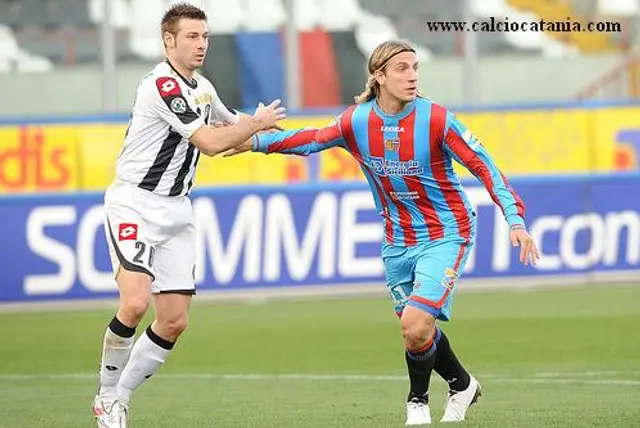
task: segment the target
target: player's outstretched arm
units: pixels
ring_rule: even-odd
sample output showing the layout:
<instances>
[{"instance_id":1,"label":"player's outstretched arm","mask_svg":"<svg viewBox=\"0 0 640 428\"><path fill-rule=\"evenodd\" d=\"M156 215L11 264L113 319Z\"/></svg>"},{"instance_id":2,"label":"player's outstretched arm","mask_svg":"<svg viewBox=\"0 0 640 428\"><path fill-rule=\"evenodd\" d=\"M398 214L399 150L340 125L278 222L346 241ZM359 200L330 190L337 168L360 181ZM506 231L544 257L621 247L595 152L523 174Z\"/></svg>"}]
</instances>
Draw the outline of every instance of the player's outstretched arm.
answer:
<instances>
[{"instance_id":1,"label":"player's outstretched arm","mask_svg":"<svg viewBox=\"0 0 640 428\"><path fill-rule=\"evenodd\" d=\"M305 156L338 146L343 146L345 142L337 121L329 126L322 128L304 128L300 129L261 133L256 134L249 140L225 153L225 157L234 155L248 151L259 152L267 154L276 153Z\"/></svg>"},{"instance_id":2,"label":"player's outstretched arm","mask_svg":"<svg viewBox=\"0 0 640 428\"><path fill-rule=\"evenodd\" d=\"M203 126L193 133L189 140L204 154L210 156L214 156L220 153L227 151L235 146L242 144L258 132L276 127L278 121L286 117L284 108L279 106L281 100L277 100L267 106L260 105L256 110L255 114L251 116L243 114L237 124L221 127Z\"/></svg>"},{"instance_id":3,"label":"player's outstretched arm","mask_svg":"<svg viewBox=\"0 0 640 428\"><path fill-rule=\"evenodd\" d=\"M526 231L525 218L525 207L522 200L510 185L506 177L502 173L488 152L466 127L450 113L448 113L445 126L445 133L443 141L444 150L448 151L457 161L464 166L482 183L489 193L492 199L501 209L510 228L510 238L514 247L521 247L520 261L526 265L531 261L534 265L540 257L539 252L533 240Z\"/></svg>"}]
</instances>

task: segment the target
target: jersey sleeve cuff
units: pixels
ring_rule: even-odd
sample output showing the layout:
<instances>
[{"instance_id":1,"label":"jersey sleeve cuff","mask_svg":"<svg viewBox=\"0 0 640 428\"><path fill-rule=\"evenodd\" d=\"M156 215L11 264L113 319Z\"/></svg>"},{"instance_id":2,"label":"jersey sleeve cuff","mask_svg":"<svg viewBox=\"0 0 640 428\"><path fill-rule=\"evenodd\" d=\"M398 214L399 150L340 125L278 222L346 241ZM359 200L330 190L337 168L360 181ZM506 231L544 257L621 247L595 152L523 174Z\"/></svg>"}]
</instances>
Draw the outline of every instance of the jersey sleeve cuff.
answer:
<instances>
[{"instance_id":1,"label":"jersey sleeve cuff","mask_svg":"<svg viewBox=\"0 0 640 428\"><path fill-rule=\"evenodd\" d=\"M510 228L525 227L525 221L520 215L516 214L511 214L506 217L506 220Z\"/></svg>"},{"instance_id":2,"label":"jersey sleeve cuff","mask_svg":"<svg viewBox=\"0 0 640 428\"><path fill-rule=\"evenodd\" d=\"M268 145L269 144L264 141L265 140L264 135L262 139L259 134L255 134L252 138L252 151L255 152L267 153L268 151Z\"/></svg>"}]
</instances>

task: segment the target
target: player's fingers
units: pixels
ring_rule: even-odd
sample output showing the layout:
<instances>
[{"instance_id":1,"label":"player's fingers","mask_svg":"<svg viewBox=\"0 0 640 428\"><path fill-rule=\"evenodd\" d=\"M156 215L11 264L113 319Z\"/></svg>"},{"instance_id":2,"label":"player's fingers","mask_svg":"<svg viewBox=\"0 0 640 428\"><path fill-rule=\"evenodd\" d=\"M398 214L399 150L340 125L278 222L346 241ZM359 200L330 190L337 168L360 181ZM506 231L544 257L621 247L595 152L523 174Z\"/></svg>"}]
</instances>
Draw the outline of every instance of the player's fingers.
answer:
<instances>
[{"instance_id":1,"label":"player's fingers","mask_svg":"<svg viewBox=\"0 0 640 428\"><path fill-rule=\"evenodd\" d=\"M539 250L535 244L536 243L532 244L532 261L535 266L540 258L540 254Z\"/></svg>"},{"instance_id":2,"label":"player's fingers","mask_svg":"<svg viewBox=\"0 0 640 428\"><path fill-rule=\"evenodd\" d=\"M281 100L279 99L275 99L269 106L270 108L274 108L274 109L280 105L281 104Z\"/></svg>"},{"instance_id":3,"label":"player's fingers","mask_svg":"<svg viewBox=\"0 0 640 428\"><path fill-rule=\"evenodd\" d=\"M518 237L515 233L511 233L510 238L511 242L513 247L518 247L519 245Z\"/></svg>"},{"instance_id":4,"label":"player's fingers","mask_svg":"<svg viewBox=\"0 0 640 428\"><path fill-rule=\"evenodd\" d=\"M234 148L227 150L223 155L223 157L228 157L232 156L236 154L238 154L238 150L235 148Z\"/></svg>"},{"instance_id":5,"label":"player's fingers","mask_svg":"<svg viewBox=\"0 0 640 428\"><path fill-rule=\"evenodd\" d=\"M528 264L532 262L533 256L533 242L531 238L526 236L525 241L525 246L526 250L525 259L525 265L530 265Z\"/></svg>"}]
</instances>

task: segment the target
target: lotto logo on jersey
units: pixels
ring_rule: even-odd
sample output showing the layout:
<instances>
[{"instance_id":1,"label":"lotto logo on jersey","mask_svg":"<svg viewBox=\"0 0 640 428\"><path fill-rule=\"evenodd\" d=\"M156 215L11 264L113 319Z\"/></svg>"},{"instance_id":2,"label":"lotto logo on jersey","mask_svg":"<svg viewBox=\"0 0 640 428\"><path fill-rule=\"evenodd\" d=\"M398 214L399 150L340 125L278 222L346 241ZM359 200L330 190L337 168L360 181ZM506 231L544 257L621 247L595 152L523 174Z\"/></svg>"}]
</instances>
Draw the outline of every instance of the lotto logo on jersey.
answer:
<instances>
[{"instance_id":1,"label":"lotto logo on jersey","mask_svg":"<svg viewBox=\"0 0 640 428\"><path fill-rule=\"evenodd\" d=\"M178 82L174 78L168 77L161 77L156 80L156 85L158 89L160 94L163 98L173 96L177 96L181 95L181 91Z\"/></svg>"},{"instance_id":2,"label":"lotto logo on jersey","mask_svg":"<svg viewBox=\"0 0 640 428\"><path fill-rule=\"evenodd\" d=\"M137 224L127 223L121 223L119 226L118 236L118 240L120 241L133 240L137 240L137 234L138 228Z\"/></svg>"}]
</instances>

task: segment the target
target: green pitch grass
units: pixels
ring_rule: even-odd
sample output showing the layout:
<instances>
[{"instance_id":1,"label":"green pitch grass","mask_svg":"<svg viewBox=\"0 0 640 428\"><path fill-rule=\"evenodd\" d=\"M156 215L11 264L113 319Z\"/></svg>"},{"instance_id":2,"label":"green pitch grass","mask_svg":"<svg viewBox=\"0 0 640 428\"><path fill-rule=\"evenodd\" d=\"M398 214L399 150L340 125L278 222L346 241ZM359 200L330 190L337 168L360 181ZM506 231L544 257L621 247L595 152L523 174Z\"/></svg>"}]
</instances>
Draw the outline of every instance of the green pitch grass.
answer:
<instances>
[{"instance_id":1,"label":"green pitch grass","mask_svg":"<svg viewBox=\"0 0 640 428\"><path fill-rule=\"evenodd\" d=\"M407 390L398 324L389 301L383 299L285 302L256 305L193 305L190 327L165 366L136 392L132 400L132 428L219 427L401 427L404 423L404 400ZM485 393L478 404L469 411L465 427L640 427L640 287L610 287L520 293L458 294L454 307L454 320L444 327L466 367L480 379ZM0 427L93 427L90 409L95 387L102 333L113 311L0 314ZM432 380L431 402L434 425L438 426L445 397L445 383L437 377Z\"/></svg>"}]
</instances>

